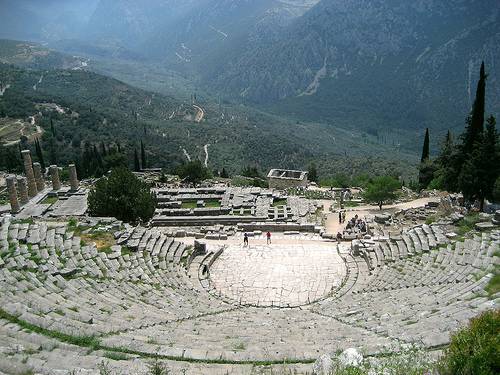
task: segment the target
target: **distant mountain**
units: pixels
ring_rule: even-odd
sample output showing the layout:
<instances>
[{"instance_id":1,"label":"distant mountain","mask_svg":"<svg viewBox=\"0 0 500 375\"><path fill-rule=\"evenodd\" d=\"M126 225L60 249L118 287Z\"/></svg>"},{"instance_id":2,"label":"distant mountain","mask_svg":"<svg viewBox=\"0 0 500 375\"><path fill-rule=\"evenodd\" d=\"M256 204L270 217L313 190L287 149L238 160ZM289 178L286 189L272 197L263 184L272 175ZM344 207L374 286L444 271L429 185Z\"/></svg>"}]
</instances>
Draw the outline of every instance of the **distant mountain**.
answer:
<instances>
[{"instance_id":1,"label":"distant mountain","mask_svg":"<svg viewBox=\"0 0 500 375\"><path fill-rule=\"evenodd\" d=\"M0 13L1 17L0 28L0 38L11 39L37 41L47 41L70 38L77 38L81 37L96 6L99 0L63 0L2 0L0 3Z\"/></svg>"},{"instance_id":2,"label":"distant mountain","mask_svg":"<svg viewBox=\"0 0 500 375\"><path fill-rule=\"evenodd\" d=\"M495 62L500 60L500 3L496 0L419 0L403 2L388 0L331 0L289 1L267 0L213 0L169 1L149 0L143 5L133 1L101 0L90 22L94 35L120 43L149 59L160 61L171 69L187 74L201 86L217 95L255 105L292 117L330 123L339 127L356 128L375 133L382 129L401 128L414 131L416 136L427 126L441 131L449 127L462 127L464 117L470 107L480 62L484 59L490 73L488 84L489 111L497 112L500 104L499 67ZM407 147L414 147L413 138Z\"/></svg>"},{"instance_id":3,"label":"distant mountain","mask_svg":"<svg viewBox=\"0 0 500 375\"><path fill-rule=\"evenodd\" d=\"M318 5L286 27L277 38L256 44L248 42L244 52L230 60L221 61L215 74L203 75L204 82L219 91L257 103L278 102L273 107L283 113L295 114L300 117L365 128L385 126L412 128L453 126L462 119L470 107L481 60L485 60L490 74L488 85L489 110L497 111L500 106L500 65L495 63L500 60L500 3L496 0L418 0L405 2L382 0L322 0Z\"/></svg>"},{"instance_id":4,"label":"distant mountain","mask_svg":"<svg viewBox=\"0 0 500 375\"><path fill-rule=\"evenodd\" d=\"M46 48L37 43L0 39L0 63L11 64L26 68L42 70L47 69L81 69L87 67L87 62L85 58L75 57Z\"/></svg>"},{"instance_id":5,"label":"distant mountain","mask_svg":"<svg viewBox=\"0 0 500 375\"><path fill-rule=\"evenodd\" d=\"M375 137L380 142L418 153L423 129L431 127L434 147L445 129L452 128L459 132L472 103L480 62L485 60L488 73L487 111L497 114L500 110L500 3L496 0L208 0L93 0L87 3L71 0L57 7L61 2L50 0L42 10L35 0L6 0L0 4L0 10L7 15L7 23L0 24L0 35L11 34L30 35L60 50L99 61L100 71L139 86L165 93L178 90L173 77L180 77L182 95L197 91L209 92L213 98L254 106L296 120L324 123L336 129L347 129Z\"/></svg>"}]
</instances>

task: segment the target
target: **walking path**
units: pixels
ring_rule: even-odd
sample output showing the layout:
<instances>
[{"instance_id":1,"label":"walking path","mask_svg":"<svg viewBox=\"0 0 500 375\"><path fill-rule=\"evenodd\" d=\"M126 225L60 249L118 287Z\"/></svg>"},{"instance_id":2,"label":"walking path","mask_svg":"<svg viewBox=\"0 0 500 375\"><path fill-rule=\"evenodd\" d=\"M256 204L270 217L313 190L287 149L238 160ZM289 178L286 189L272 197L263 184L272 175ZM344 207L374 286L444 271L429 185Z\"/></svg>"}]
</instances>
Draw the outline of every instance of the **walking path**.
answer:
<instances>
[{"instance_id":1,"label":"walking path","mask_svg":"<svg viewBox=\"0 0 500 375\"><path fill-rule=\"evenodd\" d=\"M338 212L330 213L327 216L325 227L327 233L331 234L335 234L344 230L348 221L356 215L360 218L364 218L368 215L373 215L377 213L381 213L394 212L398 210L423 207L430 202L440 202L440 197L431 197L429 198L420 198L412 201L383 206L382 210L379 210L378 206L374 205L366 205L350 208L346 208L346 216L345 223L340 224L338 218Z\"/></svg>"}]
</instances>

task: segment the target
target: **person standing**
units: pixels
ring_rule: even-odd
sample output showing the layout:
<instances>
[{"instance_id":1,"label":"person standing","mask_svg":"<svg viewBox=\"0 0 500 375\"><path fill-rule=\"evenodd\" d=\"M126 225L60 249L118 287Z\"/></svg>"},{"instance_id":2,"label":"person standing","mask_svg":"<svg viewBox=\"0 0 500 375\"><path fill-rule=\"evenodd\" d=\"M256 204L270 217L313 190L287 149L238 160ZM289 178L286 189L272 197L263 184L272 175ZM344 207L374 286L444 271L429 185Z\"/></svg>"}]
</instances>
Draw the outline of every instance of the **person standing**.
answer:
<instances>
[{"instance_id":1,"label":"person standing","mask_svg":"<svg viewBox=\"0 0 500 375\"><path fill-rule=\"evenodd\" d=\"M248 241L248 237L247 233L244 233L244 247L248 246L249 242Z\"/></svg>"},{"instance_id":2,"label":"person standing","mask_svg":"<svg viewBox=\"0 0 500 375\"><path fill-rule=\"evenodd\" d=\"M343 223L342 222L342 211L339 211L339 224Z\"/></svg>"},{"instance_id":3,"label":"person standing","mask_svg":"<svg viewBox=\"0 0 500 375\"><path fill-rule=\"evenodd\" d=\"M344 210L342 213L342 223L345 223L346 216L346 212Z\"/></svg>"},{"instance_id":4,"label":"person standing","mask_svg":"<svg viewBox=\"0 0 500 375\"><path fill-rule=\"evenodd\" d=\"M271 243L271 234L268 230L266 234L267 241L267 245L270 245Z\"/></svg>"}]
</instances>

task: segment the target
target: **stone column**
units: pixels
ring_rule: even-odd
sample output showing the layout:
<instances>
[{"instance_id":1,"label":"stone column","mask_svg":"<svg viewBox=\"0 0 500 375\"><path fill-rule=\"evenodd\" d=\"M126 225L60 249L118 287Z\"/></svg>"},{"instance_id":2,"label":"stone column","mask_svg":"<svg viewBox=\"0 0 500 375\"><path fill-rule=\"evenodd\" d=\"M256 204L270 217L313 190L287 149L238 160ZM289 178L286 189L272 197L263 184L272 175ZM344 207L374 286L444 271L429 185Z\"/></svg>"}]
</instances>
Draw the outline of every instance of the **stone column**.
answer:
<instances>
[{"instance_id":1,"label":"stone column","mask_svg":"<svg viewBox=\"0 0 500 375\"><path fill-rule=\"evenodd\" d=\"M16 179L15 176L8 176L6 179L7 186L11 208L11 213L16 213L20 211L20 206L17 197Z\"/></svg>"},{"instance_id":2,"label":"stone column","mask_svg":"<svg viewBox=\"0 0 500 375\"><path fill-rule=\"evenodd\" d=\"M43 174L42 169L40 163L36 162L38 163L33 163L34 174L38 191L43 191L45 188L45 183Z\"/></svg>"},{"instance_id":3,"label":"stone column","mask_svg":"<svg viewBox=\"0 0 500 375\"><path fill-rule=\"evenodd\" d=\"M50 171L52 182L53 191L54 190L59 190L61 189L61 185L59 177L59 170L57 166L55 165L51 165L50 167Z\"/></svg>"},{"instance_id":4,"label":"stone column","mask_svg":"<svg viewBox=\"0 0 500 375\"><path fill-rule=\"evenodd\" d=\"M29 200L28 190L27 183L27 179L24 177L17 177L17 186L19 194L19 198L21 205L25 205Z\"/></svg>"},{"instance_id":5,"label":"stone column","mask_svg":"<svg viewBox=\"0 0 500 375\"><path fill-rule=\"evenodd\" d=\"M33 169L31 156L29 150L24 150L21 152L23 158L25 173L27 179L28 185L28 193L29 197L33 197L37 195L37 188Z\"/></svg>"},{"instance_id":6,"label":"stone column","mask_svg":"<svg viewBox=\"0 0 500 375\"><path fill-rule=\"evenodd\" d=\"M75 164L70 164L69 167L69 175L71 191L76 192L74 191L78 191L79 187L79 182L77 177L77 173Z\"/></svg>"}]
</instances>

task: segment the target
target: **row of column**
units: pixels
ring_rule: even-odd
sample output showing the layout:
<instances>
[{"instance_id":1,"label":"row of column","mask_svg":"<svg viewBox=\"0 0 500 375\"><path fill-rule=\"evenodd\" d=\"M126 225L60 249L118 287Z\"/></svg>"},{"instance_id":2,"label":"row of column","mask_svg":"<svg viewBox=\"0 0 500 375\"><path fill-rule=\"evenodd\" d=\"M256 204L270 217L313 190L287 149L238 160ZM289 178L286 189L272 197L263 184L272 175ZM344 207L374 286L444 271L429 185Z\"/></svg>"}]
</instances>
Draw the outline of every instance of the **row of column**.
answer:
<instances>
[{"instance_id":1,"label":"row of column","mask_svg":"<svg viewBox=\"0 0 500 375\"><path fill-rule=\"evenodd\" d=\"M8 176L6 179L9 198L11 205L11 212L16 213L20 211L21 206L27 203L29 199L37 195L41 191L45 190L45 183L41 166L39 163L32 163L31 155L29 150L22 150L22 156L26 177L22 177ZM55 165L51 165L49 169L52 183L52 188L56 191L61 189L61 184L59 176L59 168ZM70 191L76 192L79 188L79 184L77 176L76 167L74 164L69 164ZM19 200L18 197L18 189L19 191Z\"/></svg>"}]
</instances>

